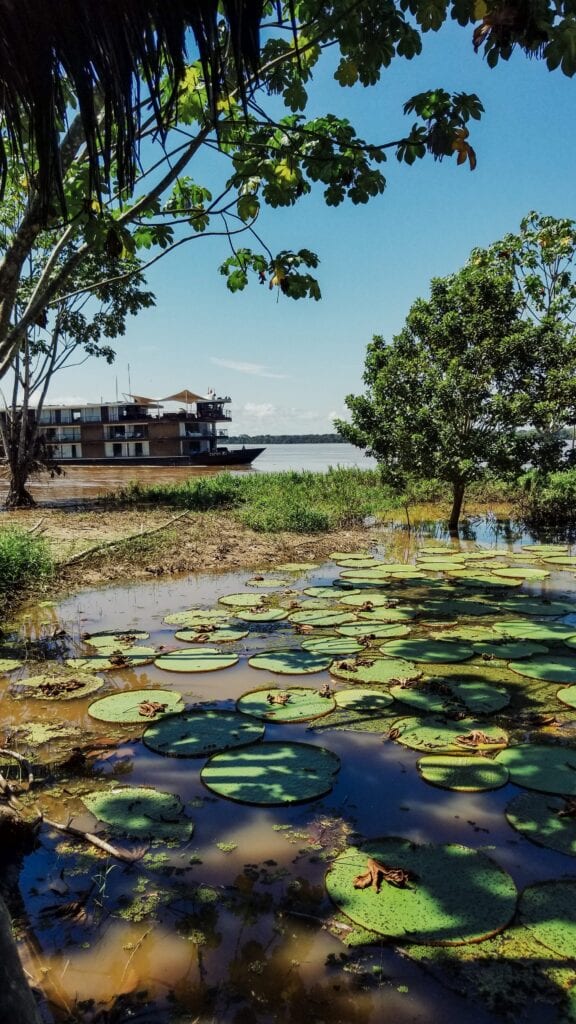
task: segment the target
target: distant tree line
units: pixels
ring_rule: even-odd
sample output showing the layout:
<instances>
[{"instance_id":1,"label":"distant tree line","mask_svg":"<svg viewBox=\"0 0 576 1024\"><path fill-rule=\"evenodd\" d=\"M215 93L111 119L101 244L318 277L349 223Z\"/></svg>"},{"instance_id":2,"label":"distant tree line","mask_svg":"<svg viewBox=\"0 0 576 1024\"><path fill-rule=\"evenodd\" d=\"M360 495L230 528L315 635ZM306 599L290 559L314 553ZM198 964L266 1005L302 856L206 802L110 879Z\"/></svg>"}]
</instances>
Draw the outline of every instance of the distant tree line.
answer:
<instances>
[{"instance_id":1,"label":"distant tree line","mask_svg":"<svg viewBox=\"0 0 576 1024\"><path fill-rule=\"evenodd\" d=\"M254 444L341 444L346 443L345 439L339 435L334 433L328 434L270 435L269 434L253 435L242 434L228 438L229 443Z\"/></svg>"}]
</instances>

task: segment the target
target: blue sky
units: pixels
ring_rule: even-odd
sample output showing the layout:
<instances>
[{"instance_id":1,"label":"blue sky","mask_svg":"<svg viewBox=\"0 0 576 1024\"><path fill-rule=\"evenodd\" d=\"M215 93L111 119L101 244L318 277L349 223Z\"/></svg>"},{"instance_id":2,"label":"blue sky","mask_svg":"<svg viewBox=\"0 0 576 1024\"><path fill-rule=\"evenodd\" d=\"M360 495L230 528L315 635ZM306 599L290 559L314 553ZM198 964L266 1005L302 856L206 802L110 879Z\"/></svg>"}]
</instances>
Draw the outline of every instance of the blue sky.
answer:
<instances>
[{"instance_id":1,"label":"blue sky","mask_svg":"<svg viewBox=\"0 0 576 1024\"><path fill-rule=\"evenodd\" d=\"M478 93L486 109L481 123L472 123L470 140L479 158L475 172L450 160L435 162L428 157L409 168L392 158L384 167L388 185L383 195L364 206L325 207L320 189L291 209L264 212L258 229L272 249L309 247L320 255L318 273L323 300L290 300L254 283L244 293L230 294L216 268L228 254L221 239L205 239L183 246L154 266L147 277L158 304L129 323L127 334L116 342L117 360L111 368L96 360L62 372L53 382L49 400L99 401L128 390L128 364L133 392L159 397L185 386L204 393L209 387L232 396L233 431L252 433L319 433L331 430L331 416L344 414L344 395L360 391L365 348L374 333L390 338L400 328L414 299L427 294L430 278L458 270L474 246L486 245L516 228L528 210L576 219L574 122L576 82L521 54L491 70L472 50L471 31L449 24L437 35L424 36L424 54L412 61L397 60L374 88L341 89L332 79L333 68L324 63L311 86L311 115L329 111L349 118L363 137L379 143L404 135L411 122L403 117L402 104L415 93L434 87ZM214 158L193 175L210 188Z\"/></svg>"}]
</instances>

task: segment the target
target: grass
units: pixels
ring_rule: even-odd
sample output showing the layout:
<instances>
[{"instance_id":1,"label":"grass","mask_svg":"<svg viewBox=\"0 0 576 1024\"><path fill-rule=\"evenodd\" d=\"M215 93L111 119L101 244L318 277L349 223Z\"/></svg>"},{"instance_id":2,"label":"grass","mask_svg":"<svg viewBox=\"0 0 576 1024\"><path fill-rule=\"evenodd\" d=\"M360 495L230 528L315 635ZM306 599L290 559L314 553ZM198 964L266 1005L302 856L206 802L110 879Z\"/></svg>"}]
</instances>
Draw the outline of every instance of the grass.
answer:
<instances>
[{"instance_id":1,"label":"grass","mask_svg":"<svg viewBox=\"0 0 576 1024\"><path fill-rule=\"evenodd\" d=\"M195 511L228 509L245 525L259 532L289 532L315 533L360 523L368 516L377 517L390 510L401 506L401 502L390 489L382 485L379 473L369 470L335 468L323 473L289 471L280 473L235 475L225 473L199 479L192 478L183 484L160 484L146 487L134 482L111 496L114 503L120 505L160 504Z\"/></svg>"},{"instance_id":2,"label":"grass","mask_svg":"<svg viewBox=\"0 0 576 1024\"><path fill-rule=\"evenodd\" d=\"M35 537L24 531L16 528L0 530L0 600L11 601L24 589L52 575L55 567L47 543L42 537Z\"/></svg>"}]
</instances>

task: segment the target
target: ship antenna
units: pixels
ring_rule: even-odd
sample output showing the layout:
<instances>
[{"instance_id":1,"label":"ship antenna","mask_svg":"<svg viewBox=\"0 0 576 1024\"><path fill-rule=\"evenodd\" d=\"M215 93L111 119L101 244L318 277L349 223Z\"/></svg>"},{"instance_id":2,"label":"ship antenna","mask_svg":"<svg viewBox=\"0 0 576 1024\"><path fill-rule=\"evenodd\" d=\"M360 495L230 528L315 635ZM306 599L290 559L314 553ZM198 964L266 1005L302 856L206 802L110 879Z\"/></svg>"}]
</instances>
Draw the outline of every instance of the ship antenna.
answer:
<instances>
[{"instance_id":1,"label":"ship antenna","mask_svg":"<svg viewBox=\"0 0 576 1024\"><path fill-rule=\"evenodd\" d=\"M128 372L128 380L129 394L132 398L131 385L130 369L130 365L128 362L127 366Z\"/></svg>"}]
</instances>

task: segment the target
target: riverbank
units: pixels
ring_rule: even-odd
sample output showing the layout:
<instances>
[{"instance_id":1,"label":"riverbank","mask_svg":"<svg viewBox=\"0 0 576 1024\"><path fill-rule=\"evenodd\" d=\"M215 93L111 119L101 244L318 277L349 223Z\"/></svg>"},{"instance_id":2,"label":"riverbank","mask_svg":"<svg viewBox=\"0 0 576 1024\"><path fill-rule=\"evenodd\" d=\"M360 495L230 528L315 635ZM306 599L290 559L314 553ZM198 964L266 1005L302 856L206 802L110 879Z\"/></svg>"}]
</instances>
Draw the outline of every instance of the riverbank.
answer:
<instances>
[{"instance_id":1,"label":"riverbank","mask_svg":"<svg viewBox=\"0 0 576 1024\"><path fill-rule=\"evenodd\" d=\"M44 538L55 562L55 575L38 585L43 592L58 593L71 589L205 572L221 573L244 569L266 569L285 561L323 561L331 551L364 549L381 543L383 528L395 523L400 527L407 525L403 510L390 511L380 522L366 526L359 524L311 534L296 532L261 533L243 524L229 511L177 512L168 506L55 509L21 510L5 514L0 523L4 527L14 527ZM448 517L449 503L415 506L410 512L412 525ZM504 517L510 515L510 504L473 505L468 510L469 515L490 513Z\"/></svg>"}]
</instances>

